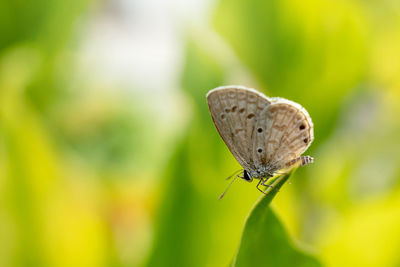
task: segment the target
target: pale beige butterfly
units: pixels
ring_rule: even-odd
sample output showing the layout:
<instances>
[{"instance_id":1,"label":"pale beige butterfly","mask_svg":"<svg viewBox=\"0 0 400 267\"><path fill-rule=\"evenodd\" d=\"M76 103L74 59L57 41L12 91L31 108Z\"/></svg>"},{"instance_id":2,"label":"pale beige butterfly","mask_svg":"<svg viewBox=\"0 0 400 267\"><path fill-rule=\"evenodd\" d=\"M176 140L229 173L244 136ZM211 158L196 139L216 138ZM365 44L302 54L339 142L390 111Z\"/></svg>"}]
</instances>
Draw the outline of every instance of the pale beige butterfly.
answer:
<instances>
[{"instance_id":1,"label":"pale beige butterfly","mask_svg":"<svg viewBox=\"0 0 400 267\"><path fill-rule=\"evenodd\" d=\"M309 156L301 156L310 145L314 138L313 133L313 123L307 111L299 104L283 98L275 97L270 98L253 89L240 86L222 86L209 91L206 97L211 115L218 132L233 155L243 168L243 174L235 176L250 182L254 179L260 179L256 187L262 192L260 185L267 186L266 181L280 170L289 168L293 166L302 166L313 162L313 158Z\"/></svg>"}]
</instances>

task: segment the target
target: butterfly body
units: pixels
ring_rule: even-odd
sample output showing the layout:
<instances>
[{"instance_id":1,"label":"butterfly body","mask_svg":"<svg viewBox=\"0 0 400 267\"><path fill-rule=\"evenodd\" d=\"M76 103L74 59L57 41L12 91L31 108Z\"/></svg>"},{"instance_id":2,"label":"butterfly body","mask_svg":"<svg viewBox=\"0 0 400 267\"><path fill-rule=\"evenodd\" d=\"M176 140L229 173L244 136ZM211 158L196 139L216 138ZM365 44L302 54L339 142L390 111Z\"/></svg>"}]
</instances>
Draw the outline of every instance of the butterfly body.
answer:
<instances>
[{"instance_id":1,"label":"butterfly body","mask_svg":"<svg viewBox=\"0 0 400 267\"><path fill-rule=\"evenodd\" d=\"M243 176L238 176L249 182L254 178L263 181L275 175L277 171L292 166L297 163L304 165L312 162L312 158L308 156L301 156L313 141L313 124L307 111L299 104L283 98L270 98L253 89L240 86L225 86L213 89L207 95L208 104L213 121L220 135L233 155L244 169Z\"/></svg>"}]
</instances>

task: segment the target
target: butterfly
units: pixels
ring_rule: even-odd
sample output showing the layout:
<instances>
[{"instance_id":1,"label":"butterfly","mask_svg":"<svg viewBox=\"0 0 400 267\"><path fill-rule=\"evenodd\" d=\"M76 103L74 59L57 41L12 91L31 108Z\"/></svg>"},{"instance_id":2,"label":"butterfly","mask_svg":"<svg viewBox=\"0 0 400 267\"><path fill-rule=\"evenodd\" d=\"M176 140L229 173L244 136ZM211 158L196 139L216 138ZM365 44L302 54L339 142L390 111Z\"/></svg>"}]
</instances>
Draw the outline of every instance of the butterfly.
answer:
<instances>
[{"instance_id":1,"label":"butterfly","mask_svg":"<svg viewBox=\"0 0 400 267\"><path fill-rule=\"evenodd\" d=\"M298 103L279 97L268 97L254 89L241 86L222 86L209 91L206 96L210 112L215 126L221 137L235 158L243 168L242 173L235 176L249 182L255 179L259 179L257 189L264 193L260 186L268 186L266 183L270 177L276 176L279 170L286 169L296 166L303 166L313 162L313 158L309 156L301 156L311 144L314 138L312 121L307 111Z\"/></svg>"}]
</instances>

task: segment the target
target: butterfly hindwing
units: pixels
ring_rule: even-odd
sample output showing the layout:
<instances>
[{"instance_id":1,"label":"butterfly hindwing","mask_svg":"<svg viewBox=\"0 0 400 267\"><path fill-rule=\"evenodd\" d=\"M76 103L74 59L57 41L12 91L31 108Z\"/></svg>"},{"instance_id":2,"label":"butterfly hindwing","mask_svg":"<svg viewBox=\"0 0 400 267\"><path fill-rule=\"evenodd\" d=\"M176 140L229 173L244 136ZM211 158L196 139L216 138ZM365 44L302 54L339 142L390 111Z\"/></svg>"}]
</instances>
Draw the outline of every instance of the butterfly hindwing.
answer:
<instances>
[{"instance_id":1,"label":"butterfly hindwing","mask_svg":"<svg viewBox=\"0 0 400 267\"><path fill-rule=\"evenodd\" d=\"M277 168L281 168L288 162L301 156L301 154L305 152L312 142L314 138L313 133L313 124L307 111L297 103L282 98L274 99L271 109L286 110L287 117L286 118L281 125L283 130L279 140L279 146L277 150L273 151L273 155L271 159L271 164L275 164Z\"/></svg>"}]
</instances>

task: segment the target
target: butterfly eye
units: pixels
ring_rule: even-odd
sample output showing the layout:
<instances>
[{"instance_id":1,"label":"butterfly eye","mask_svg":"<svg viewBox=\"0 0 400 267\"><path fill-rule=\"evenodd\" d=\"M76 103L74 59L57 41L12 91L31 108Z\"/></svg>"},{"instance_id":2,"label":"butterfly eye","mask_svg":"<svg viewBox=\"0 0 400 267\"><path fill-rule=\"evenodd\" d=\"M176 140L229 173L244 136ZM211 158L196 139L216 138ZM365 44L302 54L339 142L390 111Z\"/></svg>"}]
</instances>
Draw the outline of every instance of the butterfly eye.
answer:
<instances>
[{"instance_id":1,"label":"butterfly eye","mask_svg":"<svg viewBox=\"0 0 400 267\"><path fill-rule=\"evenodd\" d=\"M305 125L303 124L301 124L299 128L300 130L304 130L305 129Z\"/></svg>"},{"instance_id":2,"label":"butterfly eye","mask_svg":"<svg viewBox=\"0 0 400 267\"><path fill-rule=\"evenodd\" d=\"M262 153L263 150L260 148L256 151L259 153Z\"/></svg>"},{"instance_id":3,"label":"butterfly eye","mask_svg":"<svg viewBox=\"0 0 400 267\"><path fill-rule=\"evenodd\" d=\"M249 119L251 119L256 116L252 113L250 113L247 117Z\"/></svg>"},{"instance_id":4,"label":"butterfly eye","mask_svg":"<svg viewBox=\"0 0 400 267\"><path fill-rule=\"evenodd\" d=\"M260 134L261 132L262 134L263 130L262 128L258 128L257 130Z\"/></svg>"},{"instance_id":5,"label":"butterfly eye","mask_svg":"<svg viewBox=\"0 0 400 267\"><path fill-rule=\"evenodd\" d=\"M237 106L233 106L231 111L234 112L237 110Z\"/></svg>"},{"instance_id":6,"label":"butterfly eye","mask_svg":"<svg viewBox=\"0 0 400 267\"><path fill-rule=\"evenodd\" d=\"M306 137L303 141L304 141L305 144L306 142L307 144L308 140Z\"/></svg>"},{"instance_id":7,"label":"butterfly eye","mask_svg":"<svg viewBox=\"0 0 400 267\"><path fill-rule=\"evenodd\" d=\"M252 181L252 178L249 173L245 170L243 172L243 179L250 182Z\"/></svg>"}]
</instances>

